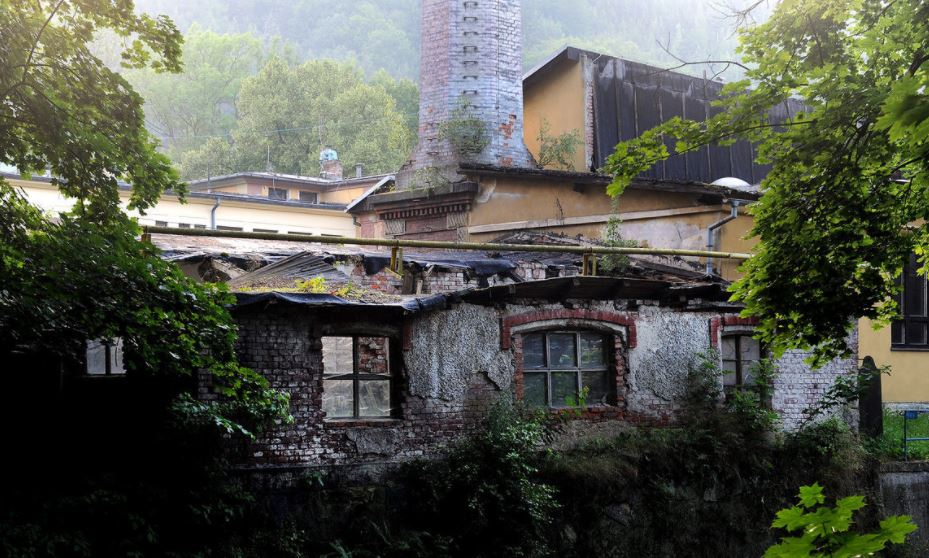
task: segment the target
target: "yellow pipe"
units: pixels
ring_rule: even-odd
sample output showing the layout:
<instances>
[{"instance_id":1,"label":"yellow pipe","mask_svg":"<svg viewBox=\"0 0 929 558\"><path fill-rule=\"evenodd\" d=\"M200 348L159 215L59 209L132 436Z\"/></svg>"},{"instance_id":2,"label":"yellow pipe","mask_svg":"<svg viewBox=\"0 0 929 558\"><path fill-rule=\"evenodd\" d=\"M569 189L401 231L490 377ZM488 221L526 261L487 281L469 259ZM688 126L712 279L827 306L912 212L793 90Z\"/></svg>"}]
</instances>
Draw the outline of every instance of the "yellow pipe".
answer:
<instances>
[{"instance_id":1,"label":"yellow pipe","mask_svg":"<svg viewBox=\"0 0 929 558\"><path fill-rule=\"evenodd\" d=\"M192 236L309 242L323 244L374 246L404 248L421 248L495 252L533 252L591 254L625 254L706 257L742 260L748 260L753 255L745 253L697 250L629 247L569 246L512 244L494 243L451 242L416 240L360 238L354 237L334 237L303 234L262 233L239 231L227 231L149 226L142 226L143 234L166 234Z\"/></svg>"}]
</instances>

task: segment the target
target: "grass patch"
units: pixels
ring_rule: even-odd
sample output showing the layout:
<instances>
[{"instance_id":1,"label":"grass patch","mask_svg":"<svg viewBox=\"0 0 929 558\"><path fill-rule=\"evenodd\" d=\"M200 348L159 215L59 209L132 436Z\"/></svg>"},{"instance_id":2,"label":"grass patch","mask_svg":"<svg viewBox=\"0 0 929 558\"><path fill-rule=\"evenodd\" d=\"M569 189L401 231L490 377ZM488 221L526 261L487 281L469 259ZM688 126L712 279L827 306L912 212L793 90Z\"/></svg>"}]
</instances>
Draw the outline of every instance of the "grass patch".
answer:
<instances>
[{"instance_id":1,"label":"grass patch","mask_svg":"<svg viewBox=\"0 0 929 558\"><path fill-rule=\"evenodd\" d=\"M892 459L903 459L904 454L903 447L903 440L904 420L902 411L897 411L885 409L883 417L883 434L879 439L875 440L873 449L880 457ZM917 418L907 421L907 434L908 438L919 437L929 438L929 414L920 414ZM909 443L908 448L909 460L929 460L929 441L917 441Z\"/></svg>"}]
</instances>

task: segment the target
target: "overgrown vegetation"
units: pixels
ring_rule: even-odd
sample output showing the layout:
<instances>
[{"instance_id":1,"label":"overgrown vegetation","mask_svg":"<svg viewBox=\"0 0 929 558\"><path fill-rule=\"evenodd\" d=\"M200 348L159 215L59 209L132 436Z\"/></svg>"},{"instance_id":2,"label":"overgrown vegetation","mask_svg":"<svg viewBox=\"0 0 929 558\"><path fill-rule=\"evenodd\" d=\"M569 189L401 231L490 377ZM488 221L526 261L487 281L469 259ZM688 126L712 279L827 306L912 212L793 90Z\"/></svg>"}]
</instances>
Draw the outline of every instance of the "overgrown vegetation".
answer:
<instances>
[{"instance_id":1,"label":"overgrown vegetation","mask_svg":"<svg viewBox=\"0 0 929 558\"><path fill-rule=\"evenodd\" d=\"M621 231L621 220L619 216L619 202L618 198L614 198L611 204L611 214L607 222L602 239L605 246L610 247L617 247L621 248L638 246L638 242L633 239L628 239L623 237ZM608 273L619 274L623 272L630 264L630 260L628 256L624 254L609 254L601 257L599 267Z\"/></svg>"},{"instance_id":2,"label":"overgrown vegetation","mask_svg":"<svg viewBox=\"0 0 929 558\"><path fill-rule=\"evenodd\" d=\"M536 161L540 168L550 168L573 171L575 167L574 161L578 149L582 144L581 132L576 129L556 135L551 135L551 123L543 117L541 122L538 136L539 146L539 153Z\"/></svg>"},{"instance_id":3,"label":"overgrown vegetation","mask_svg":"<svg viewBox=\"0 0 929 558\"><path fill-rule=\"evenodd\" d=\"M486 148L490 141L490 136L485 122L474 112L474 108L465 97L461 97L447 120L441 125L440 136L448 142L458 155L466 159L480 154Z\"/></svg>"},{"instance_id":4,"label":"overgrown vegetation","mask_svg":"<svg viewBox=\"0 0 929 558\"><path fill-rule=\"evenodd\" d=\"M770 525L778 510L790 505L798 486L823 482L841 496L871 494L870 459L853 432L839 419L820 420L793 434L776 434L776 418L767 405L773 368L766 362L755 370L757 384L723 401L717 355L707 354L689 374L679 427L631 429L615 437L594 439L570 449L551 449L565 427L579 418L576 413L534 414L504 403L492 412L484 429L450 450L446 457L410 465L392 480L383 494L403 495L394 506L378 499L380 508L367 508L360 523L357 514L340 533L327 531L331 539L305 539L304 555L328 551L330 556L449 556L614 557L749 556L762 554L778 540ZM864 510L860 519L864 529L878 528L875 510Z\"/></svg>"}]
</instances>

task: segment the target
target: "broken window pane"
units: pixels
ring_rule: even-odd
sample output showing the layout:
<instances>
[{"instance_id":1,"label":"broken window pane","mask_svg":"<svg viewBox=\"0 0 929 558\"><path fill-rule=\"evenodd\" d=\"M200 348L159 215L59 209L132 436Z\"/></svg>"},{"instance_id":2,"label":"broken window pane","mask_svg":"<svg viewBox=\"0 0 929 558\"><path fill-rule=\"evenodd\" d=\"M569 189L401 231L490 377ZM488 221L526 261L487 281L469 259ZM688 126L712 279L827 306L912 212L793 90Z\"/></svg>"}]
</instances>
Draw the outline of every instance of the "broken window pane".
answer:
<instances>
[{"instance_id":1,"label":"broken window pane","mask_svg":"<svg viewBox=\"0 0 929 558\"><path fill-rule=\"evenodd\" d=\"M322 337L323 369L323 408L328 418L345 418L386 417L391 415L391 385L389 348L390 342L388 338L372 336L366 337L332 337Z\"/></svg>"},{"instance_id":2,"label":"broken window pane","mask_svg":"<svg viewBox=\"0 0 929 558\"><path fill-rule=\"evenodd\" d=\"M390 385L389 381L379 380L359 380L359 416L368 417L383 417L390 416Z\"/></svg>"},{"instance_id":3,"label":"broken window pane","mask_svg":"<svg viewBox=\"0 0 929 558\"><path fill-rule=\"evenodd\" d=\"M322 337L323 369L325 374L329 375L336 374L351 374L353 371L353 339L350 337Z\"/></svg>"},{"instance_id":4,"label":"broken window pane","mask_svg":"<svg viewBox=\"0 0 929 558\"><path fill-rule=\"evenodd\" d=\"M760 341L749 336L741 336L740 342L741 356L741 360L744 362L757 362L760 358Z\"/></svg>"},{"instance_id":5,"label":"broken window pane","mask_svg":"<svg viewBox=\"0 0 929 558\"><path fill-rule=\"evenodd\" d=\"M721 344L721 356L723 361L732 361L734 362L737 357L736 352L736 336L723 336Z\"/></svg>"},{"instance_id":6,"label":"broken window pane","mask_svg":"<svg viewBox=\"0 0 929 558\"><path fill-rule=\"evenodd\" d=\"M523 339L523 360L525 368L541 368L545 366L544 349L544 336L541 334L526 335Z\"/></svg>"},{"instance_id":7,"label":"broken window pane","mask_svg":"<svg viewBox=\"0 0 929 558\"><path fill-rule=\"evenodd\" d=\"M549 354L548 366L552 368L565 367L572 367L576 366L576 335L571 333L561 333L557 334L548 334Z\"/></svg>"},{"instance_id":8,"label":"broken window pane","mask_svg":"<svg viewBox=\"0 0 929 558\"><path fill-rule=\"evenodd\" d=\"M354 416L353 393L353 380L323 380L323 410L328 418L344 418Z\"/></svg>"},{"instance_id":9,"label":"broken window pane","mask_svg":"<svg viewBox=\"0 0 929 558\"><path fill-rule=\"evenodd\" d=\"M601 404L606 404L610 393L609 384L609 375L608 371L586 371L582 373L582 387L587 388L586 402L588 405Z\"/></svg>"},{"instance_id":10,"label":"broken window pane","mask_svg":"<svg viewBox=\"0 0 929 558\"><path fill-rule=\"evenodd\" d=\"M389 375L388 360L388 339L383 337L359 337L357 341L358 353L358 369L359 373L368 374Z\"/></svg>"},{"instance_id":11,"label":"broken window pane","mask_svg":"<svg viewBox=\"0 0 929 558\"><path fill-rule=\"evenodd\" d=\"M737 374L734 369L733 370L724 372L723 377L723 382L724 386L735 386L739 385Z\"/></svg>"},{"instance_id":12,"label":"broken window pane","mask_svg":"<svg viewBox=\"0 0 929 558\"><path fill-rule=\"evenodd\" d=\"M604 336L596 334L581 333L580 336L580 355L582 367L602 367L606 362Z\"/></svg>"},{"instance_id":13,"label":"broken window pane","mask_svg":"<svg viewBox=\"0 0 929 558\"><path fill-rule=\"evenodd\" d=\"M577 404L577 372L551 372L552 396L552 405L557 407L564 406L571 406Z\"/></svg>"},{"instance_id":14,"label":"broken window pane","mask_svg":"<svg viewBox=\"0 0 929 558\"><path fill-rule=\"evenodd\" d=\"M524 373L524 401L527 406L547 406L547 374L543 373Z\"/></svg>"}]
</instances>

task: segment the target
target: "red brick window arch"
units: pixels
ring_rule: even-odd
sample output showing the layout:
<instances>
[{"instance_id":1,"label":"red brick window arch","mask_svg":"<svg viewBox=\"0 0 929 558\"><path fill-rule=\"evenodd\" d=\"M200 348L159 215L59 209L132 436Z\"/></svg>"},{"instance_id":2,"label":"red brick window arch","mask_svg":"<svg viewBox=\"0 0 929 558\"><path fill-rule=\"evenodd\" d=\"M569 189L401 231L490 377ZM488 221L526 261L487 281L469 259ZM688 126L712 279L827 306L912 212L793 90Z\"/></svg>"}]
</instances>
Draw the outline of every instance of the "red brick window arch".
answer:
<instances>
[{"instance_id":1,"label":"red brick window arch","mask_svg":"<svg viewBox=\"0 0 929 558\"><path fill-rule=\"evenodd\" d=\"M582 405L589 407L621 404L625 398L626 349L635 346L635 325L633 316L617 313L582 310L567 309L552 311L543 311L511 316L503 320L501 346L505 349L513 348L516 364L516 395L530 406L561 408Z\"/></svg>"}]
</instances>

